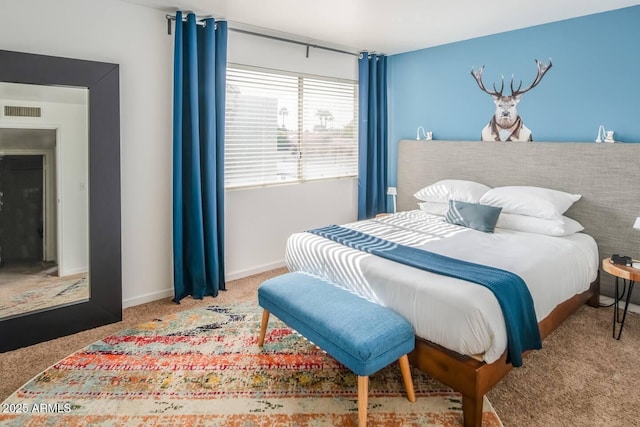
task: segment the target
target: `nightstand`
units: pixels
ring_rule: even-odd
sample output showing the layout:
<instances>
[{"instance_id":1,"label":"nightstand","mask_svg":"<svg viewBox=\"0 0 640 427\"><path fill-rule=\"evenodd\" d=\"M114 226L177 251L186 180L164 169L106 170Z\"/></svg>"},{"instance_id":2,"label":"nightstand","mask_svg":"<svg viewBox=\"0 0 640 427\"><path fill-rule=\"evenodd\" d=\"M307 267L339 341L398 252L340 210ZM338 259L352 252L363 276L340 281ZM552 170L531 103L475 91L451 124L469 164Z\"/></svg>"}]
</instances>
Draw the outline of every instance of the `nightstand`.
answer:
<instances>
[{"instance_id":1,"label":"nightstand","mask_svg":"<svg viewBox=\"0 0 640 427\"><path fill-rule=\"evenodd\" d=\"M635 282L640 280L640 269L623 265L610 263L610 257L602 260L602 269L615 277L615 290L614 303L613 326L613 337L619 340L621 335L627 313L628 307L633 290ZM626 288L627 294L622 319L620 321L619 310L619 299L623 298ZM619 293L619 281L622 280L623 284L622 293ZM616 338L616 324L621 324ZM627 287L627 280L628 282L628 290Z\"/></svg>"}]
</instances>

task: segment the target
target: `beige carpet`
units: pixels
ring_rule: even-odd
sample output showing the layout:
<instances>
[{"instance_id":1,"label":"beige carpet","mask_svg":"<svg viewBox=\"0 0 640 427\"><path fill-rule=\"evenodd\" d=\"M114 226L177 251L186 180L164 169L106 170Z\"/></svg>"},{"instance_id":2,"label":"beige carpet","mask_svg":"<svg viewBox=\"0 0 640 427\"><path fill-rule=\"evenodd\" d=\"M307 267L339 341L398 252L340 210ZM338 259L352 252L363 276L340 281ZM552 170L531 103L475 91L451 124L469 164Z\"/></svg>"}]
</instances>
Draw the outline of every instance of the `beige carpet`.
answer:
<instances>
[{"instance_id":1,"label":"beige carpet","mask_svg":"<svg viewBox=\"0 0 640 427\"><path fill-rule=\"evenodd\" d=\"M544 348L527 356L522 367L514 370L489 393L488 397L505 426L640 426L637 414L640 407L640 372L637 368L637 350L640 346L640 316L630 313L620 342L611 338L611 308L596 309L583 307L543 342ZM26 348L0 354L0 401L4 400L14 391L37 374L71 353L80 349L107 335L148 320L193 307L256 300L256 287L269 277L283 273L282 269L227 283L228 290L215 299L208 297L201 301L185 298L180 306L167 299L123 310L123 322L83 332Z\"/></svg>"}]
</instances>

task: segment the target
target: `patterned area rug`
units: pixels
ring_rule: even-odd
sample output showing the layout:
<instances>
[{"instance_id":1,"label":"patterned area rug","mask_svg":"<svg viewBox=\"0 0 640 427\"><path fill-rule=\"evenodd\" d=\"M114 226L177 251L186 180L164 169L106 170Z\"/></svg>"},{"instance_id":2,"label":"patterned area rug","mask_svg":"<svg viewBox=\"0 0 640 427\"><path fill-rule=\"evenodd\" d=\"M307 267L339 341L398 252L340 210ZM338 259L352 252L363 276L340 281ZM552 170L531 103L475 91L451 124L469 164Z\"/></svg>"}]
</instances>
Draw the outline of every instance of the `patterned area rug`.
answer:
<instances>
[{"instance_id":1,"label":"patterned area rug","mask_svg":"<svg viewBox=\"0 0 640 427\"><path fill-rule=\"evenodd\" d=\"M0 424L10 426L245 426L357 426L357 376L272 316L263 350L258 349L257 342L262 310L252 303L230 306L214 306L187 311L152 321L107 337L62 360L27 383L1 404ZM406 398L399 366L396 362L370 377L368 420L370 426L462 426L461 400L459 395L412 368L412 372L417 401L412 404ZM502 425L486 398L482 425L488 427Z\"/></svg>"},{"instance_id":2,"label":"patterned area rug","mask_svg":"<svg viewBox=\"0 0 640 427\"><path fill-rule=\"evenodd\" d=\"M89 299L89 289L87 277L76 277L69 279L63 279L56 277L25 276L27 277L17 281L17 285L3 285L0 289L0 318L15 316L28 312L38 311Z\"/></svg>"}]
</instances>

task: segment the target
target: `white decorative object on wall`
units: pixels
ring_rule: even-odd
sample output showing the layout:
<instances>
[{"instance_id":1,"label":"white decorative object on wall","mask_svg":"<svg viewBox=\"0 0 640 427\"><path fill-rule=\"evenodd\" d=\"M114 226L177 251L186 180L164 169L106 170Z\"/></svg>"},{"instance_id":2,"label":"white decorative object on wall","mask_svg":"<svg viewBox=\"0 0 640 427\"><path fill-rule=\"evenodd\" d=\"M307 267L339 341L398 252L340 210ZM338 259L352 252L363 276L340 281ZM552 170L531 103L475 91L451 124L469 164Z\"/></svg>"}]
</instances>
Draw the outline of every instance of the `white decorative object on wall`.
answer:
<instances>
[{"instance_id":1,"label":"white decorative object on wall","mask_svg":"<svg viewBox=\"0 0 640 427\"><path fill-rule=\"evenodd\" d=\"M433 132L431 131L425 131L424 127L421 126L417 128L416 136L416 140L422 140L420 139L428 140L432 140L433 138ZM422 139L420 135L420 134L422 133Z\"/></svg>"},{"instance_id":2,"label":"white decorative object on wall","mask_svg":"<svg viewBox=\"0 0 640 427\"><path fill-rule=\"evenodd\" d=\"M615 141L613 135L614 135L614 131L612 130L610 130L605 132L605 137L604 142L609 143L614 143Z\"/></svg>"},{"instance_id":3,"label":"white decorative object on wall","mask_svg":"<svg viewBox=\"0 0 640 427\"><path fill-rule=\"evenodd\" d=\"M598 143L606 142L607 143L613 143L615 142L614 137L614 131L612 130L605 130L605 127L601 124L598 129L598 134L596 139L595 142Z\"/></svg>"}]
</instances>

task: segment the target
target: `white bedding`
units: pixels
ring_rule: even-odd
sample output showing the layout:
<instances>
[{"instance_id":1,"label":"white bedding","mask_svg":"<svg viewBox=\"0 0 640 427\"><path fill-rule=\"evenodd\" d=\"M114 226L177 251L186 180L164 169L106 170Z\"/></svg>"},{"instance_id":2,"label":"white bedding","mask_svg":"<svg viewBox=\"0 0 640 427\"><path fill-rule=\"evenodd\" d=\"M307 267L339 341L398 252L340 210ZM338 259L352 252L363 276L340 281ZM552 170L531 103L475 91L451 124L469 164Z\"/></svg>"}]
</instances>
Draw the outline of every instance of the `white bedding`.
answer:
<instances>
[{"instance_id":1,"label":"white bedding","mask_svg":"<svg viewBox=\"0 0 640 427\"><path fill-rule=\"evenodd\" d=\"M461 280L430 273L349 248L314 234L304 232L292 235L287 241L286 262L290 271L304 271L323 277L368 299L393 309L409 320L413 325L416 335L462 354L479 355L488 363L497 360L506 349L507 341L502 312L492 292L482 286ZM598 262L597 245L592 237L579 233L564 237L553 237L498 228L490 234L446 223L443 218L415 210L343 225L387 240L472 262L496 267L516 273L527 283L534 301L538 322L547 316L557 305L576 294L586 291L597 276Z\"/></svg>"}]
</instances>

